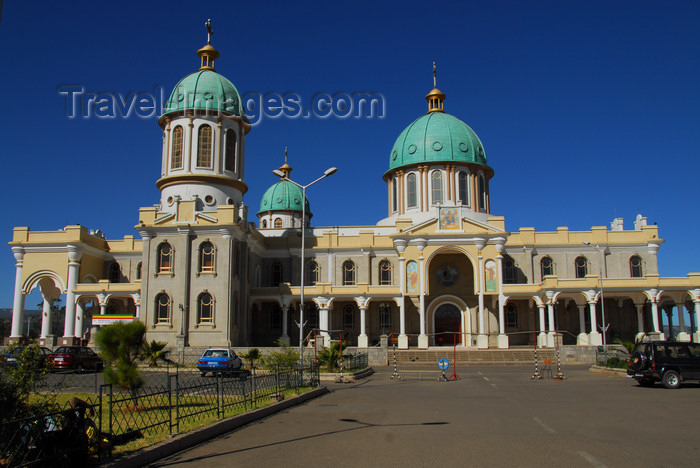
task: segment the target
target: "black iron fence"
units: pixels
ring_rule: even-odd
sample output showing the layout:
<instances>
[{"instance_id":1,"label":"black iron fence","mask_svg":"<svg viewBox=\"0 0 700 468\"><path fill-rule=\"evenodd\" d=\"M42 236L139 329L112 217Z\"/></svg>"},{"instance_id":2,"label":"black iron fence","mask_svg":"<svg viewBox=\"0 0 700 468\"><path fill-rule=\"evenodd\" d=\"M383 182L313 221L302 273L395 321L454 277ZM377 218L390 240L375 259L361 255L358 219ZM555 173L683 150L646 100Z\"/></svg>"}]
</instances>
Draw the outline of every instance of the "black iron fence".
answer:
<instances>
[{"instance_id":1,"label":"black iron fence","mask_svg":"<svg viewBox=\"0 0 700 468\"><path fill-rule=\"evenodd\" d=\"M343 355L343 371L355 371L367 368L369 360L368 357L368 353L357 353L359 354Z\"/></svg>"},{"instance_id":2,"label":"black iron fence","mask_svg":"<svg viewBox=\"0 0 700 468\"><path fill-rule=\"evenodd\" d=\"M84 466L90 462L111 456L117 447L145 438L160 440L163 435L180 433L263 406L299 393L302 388L319 386L318 366L310 366L288 370L280 369L269 371L203 377L195 370L172 369L167 373L159 373L150 381L159 383L131 392L116 391L112 384L99 384L97 392L84 400L75 398L63 405L54 404L39 412L2 422L0 428L0 466Z\"/></svg>"}]
</instances>

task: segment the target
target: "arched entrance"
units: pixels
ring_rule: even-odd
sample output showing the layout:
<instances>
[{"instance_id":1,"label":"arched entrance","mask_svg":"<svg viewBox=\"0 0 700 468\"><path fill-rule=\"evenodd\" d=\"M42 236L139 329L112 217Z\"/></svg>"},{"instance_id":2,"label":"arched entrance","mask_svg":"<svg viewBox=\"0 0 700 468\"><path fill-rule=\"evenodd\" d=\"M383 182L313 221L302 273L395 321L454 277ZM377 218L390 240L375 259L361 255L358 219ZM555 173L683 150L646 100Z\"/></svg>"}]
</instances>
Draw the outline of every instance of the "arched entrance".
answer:
<instances>
[{"instance_id":1,"label":"arched entrance","mask_svg":"<svg viewBox=\"0 0 700 468\"><path fill-rule=\"evenodd\" d=\"M435 312L434 319L435 345L440 346L452 346L455 342L455 335L457 344L462 344L462 321L461 312L458 307L450 303L446 303L439 306Z\"/></svg>"}]
</instances>

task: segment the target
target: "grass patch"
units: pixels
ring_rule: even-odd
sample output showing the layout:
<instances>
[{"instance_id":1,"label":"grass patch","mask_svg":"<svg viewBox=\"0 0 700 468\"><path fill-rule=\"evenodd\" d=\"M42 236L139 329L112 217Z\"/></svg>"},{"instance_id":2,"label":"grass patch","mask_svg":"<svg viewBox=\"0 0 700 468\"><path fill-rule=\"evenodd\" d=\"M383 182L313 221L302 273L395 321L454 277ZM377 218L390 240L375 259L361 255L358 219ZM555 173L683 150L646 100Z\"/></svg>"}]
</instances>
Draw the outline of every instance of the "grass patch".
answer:
<instances>
[{"instance_id":1,"label":"grass patch","mask_svg":"<svg viewBox=\"0 0 700 468\"><path fill-rule=\"evenodd\" d=\"M117 436L132 430L139 430L143 436L122 444L115 445L112 450L113 456L118 457L157 444L170 438L170 423L174 433L184 434L221 420L243 414L251 410L269 406L277 401L272 397L276 394L274 387L257 392L255 400L234 395L180 395L177 406L175 397L169 402L167 394L146 395L133 399L127 394L114 394L112 401L112 433ZM85 393L31 395L29 400L35 402L44 401L48 398L63 408L67 406L74 396L92 404L98 404L98 395ZM109 397L103 394L101 432L109 432ZM285 399L310 391L314 387L304 387L297 389L289 388L279 391ZM96 425L100 425L99 414L89 415Z\"/></svg>"}]
</instances>

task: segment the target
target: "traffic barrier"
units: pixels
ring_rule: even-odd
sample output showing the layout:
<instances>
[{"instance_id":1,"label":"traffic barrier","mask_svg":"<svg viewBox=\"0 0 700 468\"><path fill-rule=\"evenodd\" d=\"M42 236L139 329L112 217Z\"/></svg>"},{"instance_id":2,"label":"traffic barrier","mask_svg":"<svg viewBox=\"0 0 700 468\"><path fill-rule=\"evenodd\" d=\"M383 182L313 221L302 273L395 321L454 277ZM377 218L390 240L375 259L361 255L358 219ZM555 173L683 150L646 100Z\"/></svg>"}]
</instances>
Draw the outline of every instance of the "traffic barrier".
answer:
<instances>
[{"instance_id":1,"label":"traffic barrier","mask_svg":"<svg viewBox=\"0 0 700 468\"><path fill-rule=\"evenodd\" d=\"M393 354L394 372L390 378L399 380L402 378L401 377L398 372L397 368L396 349L396 344L392 342Z\"/></svg>"},{"instance_id":2,"label":"traffic barrier","mask_svg":"<svg viewBox=\"0 0 700 468\"><path fill-rule=\"evenodd\" d=\"M535 367L535 371L533 375L531 376L531 380L534 379L541 380L542 378L538 370L538 366L537 345L537 334L536 332L532 335L534 335L534 351Z\"/></svg>"}]
</instances>

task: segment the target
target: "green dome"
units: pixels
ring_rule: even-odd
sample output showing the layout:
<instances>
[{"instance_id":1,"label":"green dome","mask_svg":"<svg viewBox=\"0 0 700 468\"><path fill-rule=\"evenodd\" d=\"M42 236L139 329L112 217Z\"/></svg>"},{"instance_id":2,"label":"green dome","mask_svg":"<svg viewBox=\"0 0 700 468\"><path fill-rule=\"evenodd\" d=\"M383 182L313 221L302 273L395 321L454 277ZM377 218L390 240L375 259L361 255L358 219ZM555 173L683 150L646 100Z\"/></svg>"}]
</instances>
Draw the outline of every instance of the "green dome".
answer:
<instances>
[{"instance_id":1,"label":"green dome","mask_svg":"<svg viewBox=\"0 0 700 468\"><path fill-rule=\"evenodd\" d=\"M243 113L240 96L236 88L228 79L212 70L208 69L202 69L183 78L174 88L166 104L165 114L186 110L211 110L228 113L243 117Z\"/></svg>"},{"instance_id":2,"label":"green dome","mask_svg":"<svg viewBox=\"0 0 700 468\"><path fill-rule=\"evenodd\" d=\"M262 198L258 215L268 211L297 211L302 212L302 208L301 201L303 197L302 189L290 182L283 179L270 187L265 193ZM307 197L305 209L308 217L311 218L310 206Z\"/></svg>"},{"instance_id":3,"label":"green dome","mask_svg":"<svg viewBox=\"0 0 700 468\"><path fill-rule=\"evenodd\" d=\"M472 129L465 123L453 116L443 112L431 112L420 117L403 130L394 144L390 156L390 168L387 173L404 166L422 163L434 163L438 162L451 163L472 163L487 166L486 155L481 141Z\"/></svg>"}]
</instances>

